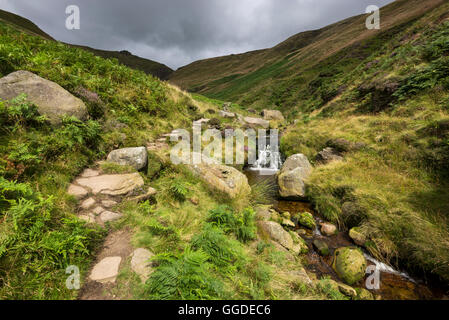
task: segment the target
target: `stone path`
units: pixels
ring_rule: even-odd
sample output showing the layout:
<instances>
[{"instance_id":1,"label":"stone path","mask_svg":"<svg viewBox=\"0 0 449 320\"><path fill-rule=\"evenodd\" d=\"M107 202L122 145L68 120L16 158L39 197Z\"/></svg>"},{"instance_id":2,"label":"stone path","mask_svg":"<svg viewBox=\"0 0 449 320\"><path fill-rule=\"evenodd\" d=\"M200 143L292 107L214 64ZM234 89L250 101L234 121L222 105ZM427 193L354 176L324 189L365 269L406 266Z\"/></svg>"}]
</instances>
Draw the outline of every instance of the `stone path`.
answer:
<instances>
[{"instance_id":1,"label":"stone path","mask_svg":"<svg viewBox=\"0 0 449 320\"><path fill-rule=\"evenodd\" d=\"M110 222L116 221L124 217L121 213L113 209L125 199L137 201L143 201L156 194L156 189L150 188L145 192L143 179L138 173L109 175L101 174L100 170L92 169L87 169L68 187L68 193L73 196L79 201L78 212L78 217L88 223L106 226ZM145 282L153 271L149 259L154 255L149 251L140 247L134 251L130 243L131 234L128 230L124 229L109 234L106 239L102 248L97 255L95 263L79 293L79 300L110 300L121 299L112 293L121 267L130 260L132 270Z\"/></svg>"}]
</instances>

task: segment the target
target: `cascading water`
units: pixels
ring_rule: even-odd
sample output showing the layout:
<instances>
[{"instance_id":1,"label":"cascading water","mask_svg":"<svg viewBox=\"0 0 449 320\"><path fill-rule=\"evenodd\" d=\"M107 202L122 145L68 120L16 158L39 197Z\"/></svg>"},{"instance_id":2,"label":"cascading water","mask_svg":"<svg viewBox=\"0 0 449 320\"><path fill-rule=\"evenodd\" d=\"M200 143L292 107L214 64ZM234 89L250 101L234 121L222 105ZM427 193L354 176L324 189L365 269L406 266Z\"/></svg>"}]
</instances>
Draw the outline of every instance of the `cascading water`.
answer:
<instances>
[{"instance_id":1,"label":"cascading water","mask_svg":"<svg viewBox=\"0 0 449 320\"><path fill-rule=\"evenodd\" d=\"M272 148L269 144L263 149L258 151L258 157L256 163L249 169L255 171L259 171L261 175L267 175L274 174L279 171L282 165L282 161L280 153L278 148Z\"/></svg>"},{"instance_id":2,"label":"cascading water","mask_svg":"<svg viewBox=\"0 0 449 320\"><path fill-rule=\"evenodd\" d=\"M271 130L269 135L259 133L258 144L258 156L255 162L249 169L252 171L257 171L259 175L273 175L277 173L281 168L282 164L282 159L281 154L279 150L279 139L277 130Z\"/></svg>"}]
</instances>

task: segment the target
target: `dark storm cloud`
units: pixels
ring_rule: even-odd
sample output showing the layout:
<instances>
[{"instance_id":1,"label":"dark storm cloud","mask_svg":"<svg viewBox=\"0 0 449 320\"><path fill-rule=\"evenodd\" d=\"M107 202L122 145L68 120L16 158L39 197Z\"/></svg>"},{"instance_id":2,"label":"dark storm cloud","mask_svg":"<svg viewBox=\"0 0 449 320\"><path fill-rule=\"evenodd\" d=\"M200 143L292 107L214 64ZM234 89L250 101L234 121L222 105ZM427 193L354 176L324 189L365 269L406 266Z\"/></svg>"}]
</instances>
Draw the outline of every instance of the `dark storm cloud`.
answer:
<instances>
[{"instance_id":1,"label":"dark storm cloud","mask_svg":"<svg viewBox=\"0 0 449 320\"><path fill-rule=\"evenodd\" d=\"M299 32L322 27L350 16L364 13L368 5L383 6L393 0L126 0L0 0L0 8L16 13L31 20L56 39L71 43L86 45L97 48L111 50L128 50L143 57L155 60L176 68L196 60L216 56L270 47ZM65 8L69 5L79 5L81 13L81 29L70 31L65 28Z\"/></svg>"}]
</instances>

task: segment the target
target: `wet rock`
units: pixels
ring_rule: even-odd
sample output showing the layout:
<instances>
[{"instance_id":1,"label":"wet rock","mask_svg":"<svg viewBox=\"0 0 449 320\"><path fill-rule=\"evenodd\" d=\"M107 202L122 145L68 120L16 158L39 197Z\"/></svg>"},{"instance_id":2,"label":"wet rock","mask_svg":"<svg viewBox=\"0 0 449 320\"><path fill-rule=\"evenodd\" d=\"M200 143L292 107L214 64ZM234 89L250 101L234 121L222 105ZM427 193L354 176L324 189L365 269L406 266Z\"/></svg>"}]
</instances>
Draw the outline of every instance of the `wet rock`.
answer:
<instances>
[{"instance_id":1,"label":"wet rock","mask_svg":"<svg viewBox=\"0 0 449 320\"><path fill-rule=\"evenodd\" d=\"M107 158L107 161L121 165L125 165L133 167L137 170L140 170L147 166L148 160L148 156L146 147L139 147L137 148L127 148L115 150L110 153Z\"/></svg>"},{"instance_id":2,"label":"wet rock","mask_svg":"<svg viewBox=\"0 0 449 320\"><path fill-rule=\"evenodd\" d=\"M334 224L328 223L322 223L321 226L321 233L325 235L326 236L332 236L338 233L337 228Z\"/></svg>"},{"instance_id":3,"label":"wet rock","mask_svg":"<svg viewBox=\"0 0 449 320\"><path fill-rule=\"evenodd\" d=\"M288 158L284 164L278 176L278 182L280 190L279 190L281 197L286 198L296 198L303 199L305 196L305 185L304 181L309 177L312 172L312 167L306 156L302 154L297 154Z\"/></svg>"},{"instance_id":4,"label":"wet rock","mask_svg":"<svg viewBox=\"0 0 449 320\"><path fill-rule=\"evenodd\" d=\"M331 162L334 161L339 161L343 160L343 157L334 149L330 147L329 147L327 148L326 148L320 152L318 154L316 157L316 161L322 164L326 164Z\"/></svg>"},{"instance_id":5,"label":"wet rock","mask_svg":"<svg viewBox=\"0 0 449 320\"><path fill-rule=\"evenodd\" d=\"M146 282L150 276L153 270L152 269L150 260L154 255L153 253L148 250L142 248L138 248L132 253L131 258L131 267L134 272L138 274L141 279L142 282Z\"/></svg>"},{"instance_id":6,"label":"wet rock","mask_svg":"<svg viewBox=\"0 0 449 320\"><path fill-rule=\"evenodd\" d=\"M102 283L115 283L118 273L120 265L122 258L117 256L118 257L109 257L105 258L95 265L91 273L89 278L94 281Z\"/></svg>"},{"instance_id":7,"label":"wet rock","mask_svg":"<svg viewBox=\"0 0 449 320\"><path fill-rule=\"evenodd\" d=\"M64 116L73 116L81 120L86 119L88 114L86 105L78 98L74 96L57 84L48 80L42 78L28 71L18 71L12 73L7 76L0 79L0 99L7 100L13 99L22 94L26 94L26 99L37 107L40 114L48 117L49 121L53 124L60 124Z\"/></svg>"},{"instance_id":8,"label":"wet rock","mask_svg":"<svg viewBox=\"0 0 449 320\"><path fill-rule=\"evenodd\" d=\"M132 174L110 175L105 175L87 178L81 178L76 180L77 183L82 186L91 190L93 194L98 195L98 194L114 196L118 196L125 195L143 186L144 182L141 176L137 173L130 173Z\"/></svg>"},{"instance_id":9,"label":"wet rock","mask_svg":"<svg viewBox=\"0 0 449 320\"><path fill-rule=\"evenodd\" d=\"M73 185L75 184L71 184L68 189L67 193L72 196L76 198L77 200L81 200L88 196L88 191L85 189L79 186Z\"/></svg>"},{"instance_id":10,"label":"wet rock","mask_svg":"<svg viewBox=\"0 0 449 320\"><path fill-rule=\"evenodd\" d=\"M354 243L360 246L364 246L367 240L367 237L362 233L361 232L359 228L355 227L351 229L350 228L349 234L350 238L354 241Z\"/></svg>"},{"instance_id":11,"label":"wet rock","mask_svg":"<svg viewBox=\"0 0 449 320\"><path fill-rule=\"evenodd\" d=\"M364 278L367 265L367 262L363 254L359 249L350 247L343 247L345 248L340 248L335 251L334 256L332 267L340 278L348 285L352 285L358 282Z\"/></svg>"},{"instance_id":12,"label":"wet rock","mask_svg":"<svg viewBox=\"0 0 449 320\"><path fill-rule=\"evenodd\" d=\"M299 213L297 216L298 223L303 226L309 229L314 230L315 230L316 226L316 223L314 218L312 214L308 212L302 212L304 213Z\"/></svg>"},{"instance_id":13,"label":"wet rock","mask_svg":"<svg viewBox=\"0 0 449 320\"><path fill-rule=\"evenodd\" d=\"M284 121L285 119L282 113L283 112L281 112L277 110L270 110L266 109L262 111L262 115L264 118L264 119L269 121L271 120L280 121Z\"/></svg>"},{"instance_id":14,"label":"wet rock","mask_svg":"<svg viewBox=\"0 0 449 320\"><path fill-rule=\"evenodd\" d=\"M331 254L330 253L327 243L321 240L317 239L313 241L313 245L319 253L319 254L323 256L327 256Z\"/></svg>"}]
</instances>

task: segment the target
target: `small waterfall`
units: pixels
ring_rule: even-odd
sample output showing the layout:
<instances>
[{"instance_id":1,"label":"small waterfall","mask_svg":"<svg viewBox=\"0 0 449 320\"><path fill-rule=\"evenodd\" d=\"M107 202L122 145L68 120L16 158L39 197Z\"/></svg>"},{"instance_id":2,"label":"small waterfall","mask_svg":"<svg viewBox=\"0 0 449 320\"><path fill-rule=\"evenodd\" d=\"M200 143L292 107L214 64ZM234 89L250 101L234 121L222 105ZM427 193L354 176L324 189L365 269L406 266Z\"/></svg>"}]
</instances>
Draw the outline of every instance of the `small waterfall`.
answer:
<instances>
[{"instance_id":1,"label":"small waterfall","mask_svg":"<svg viewBox=\"0 0 449 320\"><path fill-rule=\"evenodd\" d=\"M266 147L258 152L258 157L256 162L250 169L255 171L259 171L262 174L274 174L279 171L282 165L282 161L281 156L279 150L272 150L273 148L268 144Z\"/></svg>"}]
</instances>

